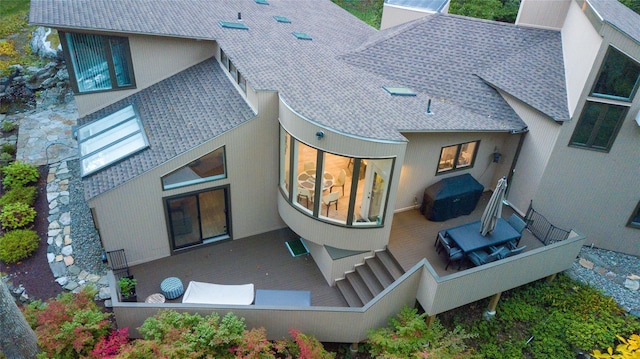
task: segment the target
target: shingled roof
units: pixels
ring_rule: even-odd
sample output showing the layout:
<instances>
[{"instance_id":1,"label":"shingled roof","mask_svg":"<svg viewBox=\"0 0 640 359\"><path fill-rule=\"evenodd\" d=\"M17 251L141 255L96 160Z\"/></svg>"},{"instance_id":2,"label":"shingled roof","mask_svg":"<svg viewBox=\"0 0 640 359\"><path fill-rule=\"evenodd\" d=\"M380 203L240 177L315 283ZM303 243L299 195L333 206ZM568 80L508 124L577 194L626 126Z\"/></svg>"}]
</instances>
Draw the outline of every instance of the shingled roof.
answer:
<instances>
[{"instance_id":1,"label":"shingled roof","mask_svg":"<svg viewBox=\"0 0 640 359\"><path fill-rule=\"evenodd\" d=\"M78 120L79 126L103 117L132 104L136 107L149 141L148 148L83 179L85 198L88 200L106 191L116 187L150 170L176 156L230 130L239 125L255 117L255 114L235 88L214 58L201 63L92 114Z\"/></svg>"},{"instance_id":2,"label":"shingled roof","mask_svg":"<svg viewBox=\"0 0 640 359\"><path fill-rule=\"evenodd\" d=\"M489 126L492 121L508 122L511 128L520 129L526 126L497 92L482 80L486 79L492 86L501 88L553 117L568 119L560 32L556 31L531 28L452 15L434 14L380 33L375 41L371 41L355 51L342 57L347 63L362 67L375 74L406 85L412 88L461 107L485 119L475 126ZM552 106L540 99L547 97L549 91L537 94L535 90L551 84L560 86L553 90ZM540 56L526 59L524 57L532 54ZM529 65L537 60L543 60L533 66ZM499 71L508 71L504 76ZM536 72L543 68L543 73Z\"/></svg>"},{"instance_id":3,"label":"shingled roof","mask_svg":"<svg viewBox=\"0 0 640 359\"><path fill-rule=\"evenodd\" d=\"M151 2L134 0L32 0L31 22L61 28L84 28L126 33L142 33L216 40L253 88L278 91L282 99L298 113L310 121L343 133L360 137L396 141L406 141L399 131L459 131L470 130L493 131L521 130L525 125L494 90L472 75L473 64L483 64L482 58L487 52L464 53L464 43L457 49L468 63L452 72L440 71L437 79L429 78L425 69L443 70L441 64L460 61L459 53L449 54L443 46L432 58L415 57L416 46L430 38L440 38L442 42L460 40L470 43L482 38L484 44L497 41L499 50L509 46L509 41L520 41L515 30L510 38L485 37L482 32L493 23L473 21L460 17L441 15L436 18L450 25L431 27L437 33L414 38L409 30L394 37L403 41L383 43L388 46L386 62L395 65L390 68L375 70L371 63L355 61L356 54L340 57L379 36L378 32L329 1L315 1L313 6L301 6L297 0L270 0L268 5L257 4L252 0L221 1L187 0L160 0ZM415 97L398 99L381 90L384 85L409 86L420 93ZM223 29L217 22L235 20L239 11L248 30ZM293 31L305 32L312 37L312 41L298 40L292 35ZM441 92L438 85L455 83L456 79L465 79L457 88L449 87ZM428 99L434 99L433 115L425 115ZM288 24L277 23L272 16L285 16L292 21ZM478 92L467 92L468 85L483 89ZM480 28L465 28L467 23L484 25ZM394 54L405 57L408 61L394 61ZM464 95L471 95L463 106ZM496 27L514 28L514 26L492 25ZM389 69L397 70L398 74L389 74ZM363 52L375 50L379 47L372 47ZM418 74L414 78L404 74Z\"/></svg>"},{"instance_id":4,"label":"shingled roof","mask_svg":"<svg viewBox=\"0 0 640 359\"><path fill-rule=\"evenodd\" d=\"M636 13L618 1L604 0L586 0L599 16L601 21L606 22L631 38L640 44L640 15Z\"/></svg>"}]
</instances>

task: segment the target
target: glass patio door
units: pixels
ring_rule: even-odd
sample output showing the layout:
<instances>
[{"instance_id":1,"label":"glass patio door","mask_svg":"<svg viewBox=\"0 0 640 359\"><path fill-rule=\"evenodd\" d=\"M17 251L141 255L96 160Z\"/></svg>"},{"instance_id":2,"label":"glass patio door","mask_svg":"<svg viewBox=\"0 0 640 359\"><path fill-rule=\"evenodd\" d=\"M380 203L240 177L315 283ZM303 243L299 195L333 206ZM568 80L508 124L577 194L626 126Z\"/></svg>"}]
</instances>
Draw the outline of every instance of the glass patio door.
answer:
<instances>
[{"instance_id":1,"label":"glass patio door","mask_svg":"<svg viewBox=\"0 0 640 359\"><path fill-rule=\"evenodd\" d=\"M227 188L221 188L167 199L166 204L170 230L171 240L173 249L178 249L228 238L229 234L228 226L229 220L227 205Z\"/></svg>"}]
</instances>

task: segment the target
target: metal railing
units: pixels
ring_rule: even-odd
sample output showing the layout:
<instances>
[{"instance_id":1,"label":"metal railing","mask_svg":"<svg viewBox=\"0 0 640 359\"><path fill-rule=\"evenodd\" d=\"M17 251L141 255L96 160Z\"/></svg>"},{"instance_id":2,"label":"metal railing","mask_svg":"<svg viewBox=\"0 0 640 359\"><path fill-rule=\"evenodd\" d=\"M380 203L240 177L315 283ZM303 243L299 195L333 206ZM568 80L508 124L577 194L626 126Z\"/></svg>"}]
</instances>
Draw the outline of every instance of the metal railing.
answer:
<instances>
[{"instance_id":1,"label":"metal railing","mask_svg":"<svg viewBox=\"0 0 640 359\"><path fill-rule=\"evenodd\" d=\"M534 209L531 201L524 219L527 227L536 238L541 241L545 246L568 238L570 232L555 226L548 221L545 217Z\"/></svg>"}]
</instances>

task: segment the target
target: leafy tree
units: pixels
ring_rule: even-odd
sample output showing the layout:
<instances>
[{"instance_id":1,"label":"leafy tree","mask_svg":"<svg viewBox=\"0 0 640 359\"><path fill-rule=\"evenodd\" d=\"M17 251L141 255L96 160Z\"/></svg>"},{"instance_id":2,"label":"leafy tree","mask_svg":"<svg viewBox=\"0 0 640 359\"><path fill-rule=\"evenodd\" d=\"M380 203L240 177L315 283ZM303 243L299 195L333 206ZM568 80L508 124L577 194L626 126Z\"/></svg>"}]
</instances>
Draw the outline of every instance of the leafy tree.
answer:
<instances>
[{"instance_id":1,"label":"leafy tree","mask_svg":"<svg viewBox=\"0 0 640 359\"><path fill-rule=\"evenodd\" d=\"M35 358L38 352L37 339L36 335L23 315L17 306L14 299L4 281L0 279L0 352L4 354L7 358L26 359Z\"/></svg>"}]
</instances>

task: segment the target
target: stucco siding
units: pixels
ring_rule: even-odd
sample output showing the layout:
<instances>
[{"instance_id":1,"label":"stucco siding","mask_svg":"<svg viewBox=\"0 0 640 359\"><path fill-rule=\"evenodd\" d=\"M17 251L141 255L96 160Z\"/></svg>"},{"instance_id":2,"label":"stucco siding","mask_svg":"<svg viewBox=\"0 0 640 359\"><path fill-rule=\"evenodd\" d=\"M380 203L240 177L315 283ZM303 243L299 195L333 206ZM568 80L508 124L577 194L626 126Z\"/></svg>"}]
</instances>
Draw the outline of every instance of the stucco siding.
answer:
<instances>
[{"instance_id":1,"label":"stucco siding","mask_svg":"<svg viewBox=\"0 0 640 359\"><path fill-rule=\"evenodd\" d=\"M424 191L426 187L444 178L460 175L465 173L469 173L488 190L493 188L498 178L508 175L508 171L515 152L515 147L510 138L515 136L505 133L468 132L464 133L406 133L402 134L409 140L400 179L400 189L396 201L396 210L415 208L414 200L418 205L422 203ZM442 147L473 141L481 140L473 167L469 169L451 172L445 174L435 175ZM504 155L497 163L493 163L493 154L496 150Z\"/></svg>"},{"instance_id":2,"label":"stucco siding","mask_svg":"<svg viewBox=\"0 0 640 359\"><path fill-rule=\"evenodd\" d=\"M382 30L392 27L417 19L430 15L431 13L417 9L413 8L401 7L392 5L384 4L380 28Z\"/></svg>"},{"instance_id":3,"label":"stucco siding","mask_svg":"<svg viewBox=\"0 0 640 359\"><path fill-rule=\"evenodd\" d=\"M141 176L121 186L92 199L89 204L94 208L100 220L100 228L103 241L107 250L125 248L129 262L133 265L170 255L169 237L164 208L164 198L185 193L228 185L230 190L229 194L232 238L237 239L284 227L284 223L280 220L277 211L278 150L277 93L261 93L257 95L260 103L261 114L256 118L188 152L176 157ZM161 177L214 150L225 145L227 172L227 178L215 181L163 191L161 184Z\"/></svg>"},{"instance_id":4,"label":"stucco siding","mask_svg":"<svg viewBox=\"0 0 640 359\"><path fill-rule=\"evenodd\" d=\"M562 27L569 5L572 0L522 0L516 20L516 24L519 25L551 29L559 29Z\"/></svg>"},{"instance_id":5,"label":"stucco siding","mask_svg":"<svg viewBox=\"0 0 640 359\"><path fill-rule=\"evenodd\" d=\"M640 199L640 146L640 129L634 120L640 110L640 97L637 92L609 153L567 146L570 140L593 83L597 76L609 45L615 47L640 63L640 45L605 23L600 30L603 41L592 68L589 73L584 91L571 121L563 125L551 159L542 177L539 189L534 198L534 207L549 219L553 224L565 229L575 228L587 236L587 243L603 248L640 256L640 229L628 227L627 223ZM621 101L603 101L622 104Z\"/></svg>"},{"instance_id":6,"label":"stucco siding","mask_svg":"<svg viewBox=\"0 0 640 359\"><path fill-rule=\"evenodd\" d=\"M572 1L563 27L561 31L562 38L565 68L565 73L567 89L567 98L570 116L573 116L581 96L589 75L600 49L602 42L602 38L593 27L578 5L575 1Z\"/></svg>"},{"instance_id":7,"label":"stucco siding","mask_svg":"<svg viewBox=\"0 0 640 359\"><path fill-rule=\"evenodd\" d=\"M386 214L383 227L356 228L330 224L311 217L289 204L283 195L279 195L278 202L280 215L290 228L307 240L314 242L320 245L328 245L342 249L355 250L371 250L383 248L387 244L390 231L400 175L400 167L403 162L406 142L382 142L345 135L317 125L301 117L281 100L279 107L280 122L284 129L297 139L315 148L336 154L361 158L391 158L395 160L393 171L390 175L390 187L388 191ZM314 135L320 131L324 131L324 135L320 140Z\"/></svg>"},{"instance_id":8,"label":"stucco siding","mask_svg":"<svg viewBox=\"0 0 640 359\"><path fill-rule=\"evenodd\" d=\"M173 75L207 59L214 56L218 50L215 41L204 41L144 35L138 35L128 34L129 43L136 85L134 89L110 91L85 94L76 94L75 99L80 117L96 111ZM122 34L113 34L118 37Z\"/></svg>"},{"instance_id":9,"label":"stucco siding","mask_svg":"<svg viewBox=\"0 0 640 359\"><path fill-rule=\"evenodd\" d=\"M535 110L508 94L501 93L503 97L528 126L529 132L525 136L509 187L507 198L512 207L522 214L525 213L538 188L544 170L550 158L561 128L561 124L557 123L541 113Z\"/></svg>"}]
</instances>

